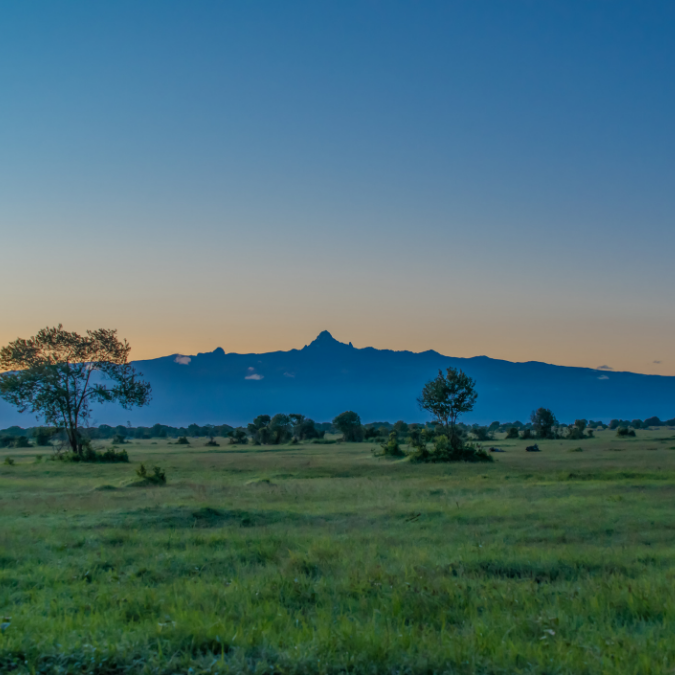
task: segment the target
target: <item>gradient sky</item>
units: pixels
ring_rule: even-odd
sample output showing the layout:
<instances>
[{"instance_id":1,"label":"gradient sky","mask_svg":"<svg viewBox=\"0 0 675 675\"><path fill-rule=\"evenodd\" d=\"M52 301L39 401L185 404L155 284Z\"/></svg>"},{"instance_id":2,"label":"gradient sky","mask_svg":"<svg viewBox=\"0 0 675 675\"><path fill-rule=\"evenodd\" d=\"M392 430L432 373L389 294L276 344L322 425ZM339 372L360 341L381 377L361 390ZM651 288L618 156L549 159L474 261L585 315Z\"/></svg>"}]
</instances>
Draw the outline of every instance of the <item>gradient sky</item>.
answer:
<instances>
[{"instance_id":1,"label":"gradient sky","mask_svg":"<svg viewBox=\"0 0 675 675\"><path fill-rule=\"evenodd\" d=\"M353 345L556 363L675 375L675 2L419 1L193 2L155 1L60 2L5 0L0 6L0 343L32 335L41 327L61 322L69 330L115 326L132 344L134 358L223 349L251 353L304 346L324 328Z\"/></svg>"}]
</instances>

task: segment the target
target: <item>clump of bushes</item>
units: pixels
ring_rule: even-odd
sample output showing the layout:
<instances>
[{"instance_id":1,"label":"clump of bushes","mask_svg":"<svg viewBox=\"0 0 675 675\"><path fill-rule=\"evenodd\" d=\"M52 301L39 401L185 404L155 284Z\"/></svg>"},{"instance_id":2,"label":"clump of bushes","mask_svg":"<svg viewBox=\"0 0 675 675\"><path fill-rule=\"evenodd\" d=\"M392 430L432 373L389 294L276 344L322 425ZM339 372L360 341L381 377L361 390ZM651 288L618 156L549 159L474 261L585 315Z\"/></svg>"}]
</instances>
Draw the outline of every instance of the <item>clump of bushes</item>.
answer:
<instances>
[{"instance_id":1,"label":"clump of bushes","mask_svg":"<svg viewBox=\"0 0 675 675\"><path fill-rule=\"evenodd\" d=\"M511 427L507 430L505 439L517 439L519 436L519 432L517 427Z\"/></svg>"},{"instance_id":2,"label":"clump of bushes","mask_svg":"<svg viewBox=\"0 0 675 675\"><path fill-rule=\"evenodd\" d=\"M10 457L5 457L4 462L4 464L9 466L13 466L15 463L14 459Z\"/></svg>"},{"instance_id":3,"label":"clump of bushes","mask_svg":"<svg viewBox=\"0 0 675 675\"><path fill-rule=\"evenodd\" d=\"M381 451L374 451L375 456L382 456L398 458L406 456L404 452L400 446L398 440L398 436L395 430L389 434L389 438L387 442L381 444Z\"/></svg>"},{"instance_id":4,"label":"clump of bushes","mask_svg":"<svg viewBox=\"0 0 675 675\"><path fill-rule=\"evenodd\" d=\"M233 445L236 444L248 444L248 437L245 430L242 428L235 428L230 434L230 438L229 443Z\"/></svg>"},{"instance_id":5,"label":"clump of bushes","mask_svg":"<svg viewBox=\"0 0 675 675\"><path fill-rule=\"evenodd\" d=\"M634 429L626 427L618 427L617 430L617 436L622 437L635 437L636 433Z\"/></svg>"},{"instance_id":6,"label":"clump of bushes","mask_svg":"<svg viewBox=\"0 0 675 675\"><path fill-rule=\"evenodd\" d=\"M411 443L414 449L410 461L422 463L471 462L494 462L493 457L480 446L465 442L461 435L451 429L448 435L444 434L436 435L432 440L431 449L427 446L431 435L425 430L421 430L419 434L411 434Z\"/></svg>"},{"instance_id":7,"label":"clump of bushes","mask_svg":"<svg viewBox=\"0 0 675 675\"><path fill-rule=\"evenodd\" d=\"M166 476L166 472L158 466L152 467L152 473L148 472L144 464L141 464L139 468L135 471L145 485L165 485L167 481Z\"/></svg>"},{"instance_id":8,"label":"clump of bushes","mask_svg":"<svg viewBox=\"0 0 675 675\"><path fill-rule=\"evenodd\" d=\"M176 440L176 444L181 445L190 445L189 441L186 436L181 436Z\"/></svg>"},{"instance_id":9,"label":"clump of bushes","mask_svg":"<svg viewBox=\"0 0 675 675\"><path fill-rule=\"evenodd\" d=\"M117 452L113 446L103 451L95 449L89 443L83 447L83 451L81 455L74 453L64 453L56 455L61 460L76 462L97 463L129 463L129 457L125 448Z\"/></svg>"}]
</instances>

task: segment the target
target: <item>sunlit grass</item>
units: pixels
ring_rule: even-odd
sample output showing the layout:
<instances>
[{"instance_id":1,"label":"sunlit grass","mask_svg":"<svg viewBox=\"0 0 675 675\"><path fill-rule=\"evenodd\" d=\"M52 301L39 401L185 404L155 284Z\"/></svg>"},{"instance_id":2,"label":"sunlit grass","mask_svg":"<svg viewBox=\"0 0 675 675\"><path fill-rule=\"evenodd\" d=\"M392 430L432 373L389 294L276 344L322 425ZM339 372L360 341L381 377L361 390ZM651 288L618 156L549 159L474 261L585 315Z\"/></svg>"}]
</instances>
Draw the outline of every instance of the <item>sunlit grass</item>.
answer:
<instances>
[{"instance_id":1,"label":"sunlit grass","mask_svg":"<svg viewBox=\"0 0 675 675\"><path fill-rule=\"evenodd\" d=\"M285 672L292 673L672 673L675 662L675 525L671 514L675 487L674 432L638 432L638 439L618 440L609 431L587 441L541 443L541 454L524 453L525 441L498 442L506 451L491 465L424 466L373 458L368 444L313 446L206 448L201 438L187 448L161 442L129 444L130 465L79 465L33 459L45 449L5 450L0 455L0 617L7 626L0 636L0 673L167 673ZM133 487L139 462L167 469L167 487ZM15 458L14 466L1 464L6 455Z\"/></svg>"}]
</instances>

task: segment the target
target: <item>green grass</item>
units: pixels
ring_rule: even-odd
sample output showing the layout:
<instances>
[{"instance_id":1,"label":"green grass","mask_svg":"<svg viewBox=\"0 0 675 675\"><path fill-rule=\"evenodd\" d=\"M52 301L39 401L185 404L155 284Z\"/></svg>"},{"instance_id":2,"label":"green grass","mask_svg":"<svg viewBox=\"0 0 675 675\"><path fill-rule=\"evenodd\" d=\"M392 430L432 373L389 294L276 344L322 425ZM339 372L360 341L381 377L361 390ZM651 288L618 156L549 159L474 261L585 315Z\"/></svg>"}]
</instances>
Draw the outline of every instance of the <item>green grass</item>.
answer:
<instances>
[{"instance_id":1,"label":"green grass","mask_svg":"<svg viewBox=\"0 0 675 675\"><path fill-rule=\"evenodd\" d=\"M561 673L672 674L675 663L675 523L675 454L671 430L618 439L609 430L588 441L539 442L542 453L525 453L526 441L498 441L506 451L488 465L423 465L373 458L369 444L205 448L206 439L191 439L191 447L152 441L129 444L130 464L88 465L34 460L44 447L0 452L0 624L0 673L176 674L181 673ZM135 471L141 463L167 469L167 486L139 487ZM16 460L13 466L2 464L6 455Z\"/></svg>"}]
</instances>

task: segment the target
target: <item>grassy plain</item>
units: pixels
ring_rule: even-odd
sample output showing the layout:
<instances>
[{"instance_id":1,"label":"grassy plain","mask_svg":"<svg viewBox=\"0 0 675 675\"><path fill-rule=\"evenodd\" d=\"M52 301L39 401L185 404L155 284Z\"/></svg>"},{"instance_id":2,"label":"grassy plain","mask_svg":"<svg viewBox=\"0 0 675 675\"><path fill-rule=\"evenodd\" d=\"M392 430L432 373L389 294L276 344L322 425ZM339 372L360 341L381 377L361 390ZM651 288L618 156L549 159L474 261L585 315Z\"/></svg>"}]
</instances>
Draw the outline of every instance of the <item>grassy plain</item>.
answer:
<instances>
[{"instance_id":1,"label":"grassy plain","mask_svg":"<svg viewBox=\"0 0 675 675\"><path fill-rule=\"evenodd\" d=\"M146 441L129 444L130 465L81 465L47 461L49 449L5 450L0 454L0 620L0 672L129 674L220 673L543 673L672 674L675 667L675 431L663 429L620 441L608 430L592 440L539 442L542 453L525 453L525 441L498 441L505 451L490 465L415 465L372 457L370 444L303 445L275 447L205 447L205 439L192 439L190 447ZM139 462L167 469L166 487L134 487ZM5 455L15 458L15 466L3 465Z\"/></svg>"}]
</instances>

